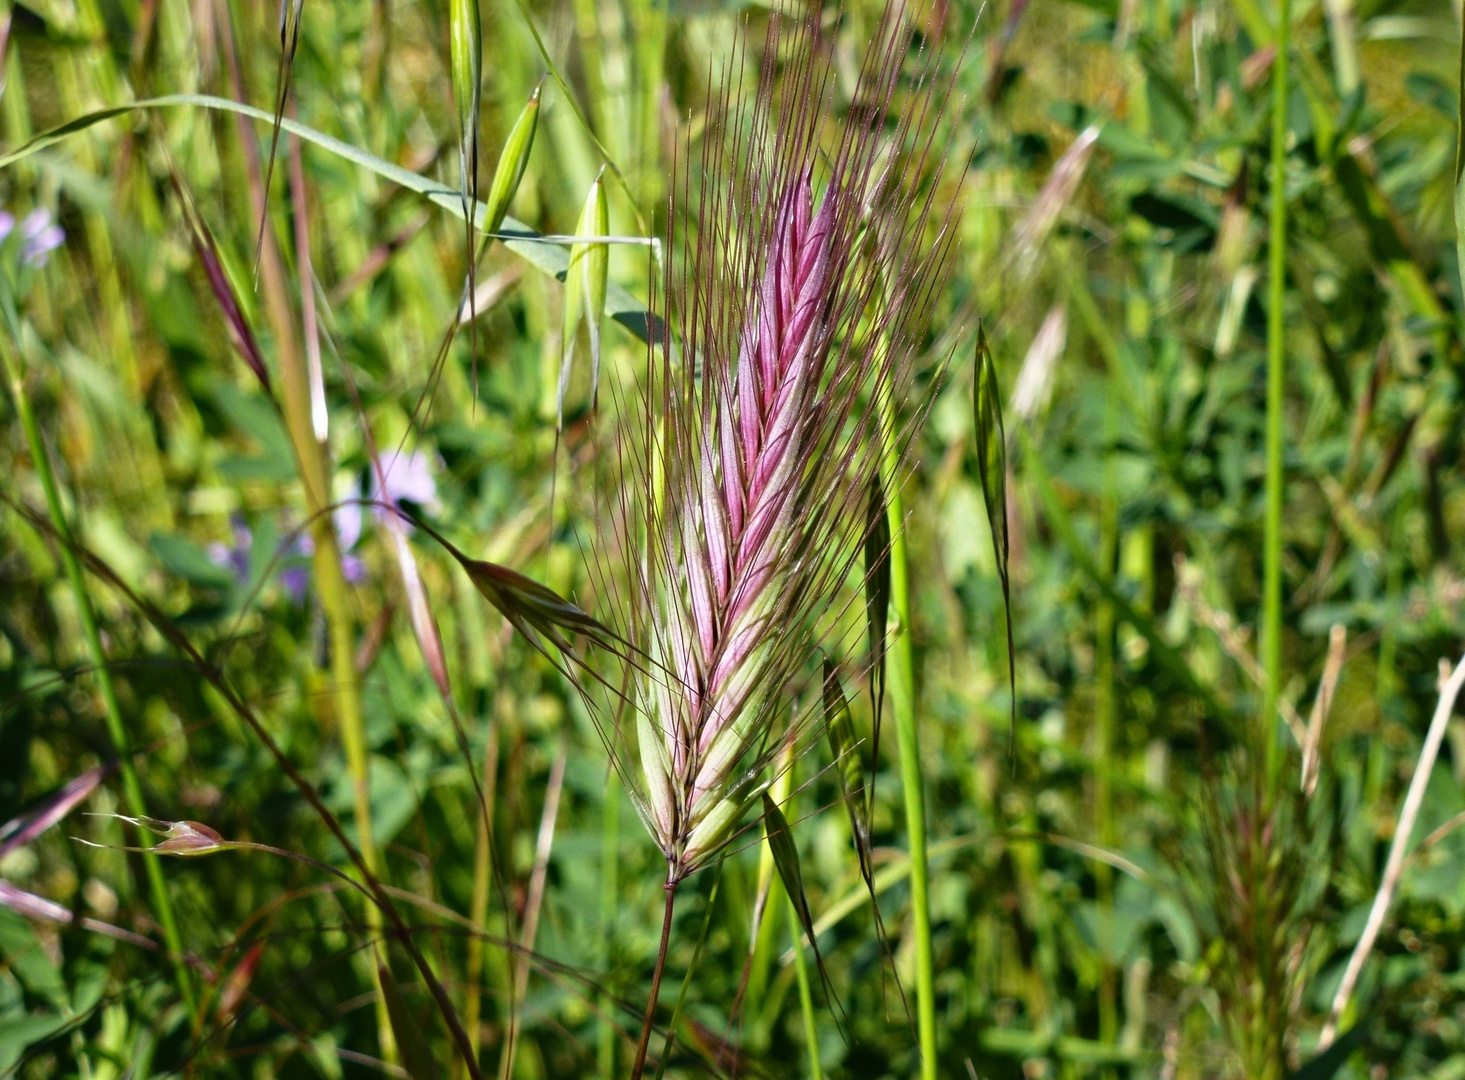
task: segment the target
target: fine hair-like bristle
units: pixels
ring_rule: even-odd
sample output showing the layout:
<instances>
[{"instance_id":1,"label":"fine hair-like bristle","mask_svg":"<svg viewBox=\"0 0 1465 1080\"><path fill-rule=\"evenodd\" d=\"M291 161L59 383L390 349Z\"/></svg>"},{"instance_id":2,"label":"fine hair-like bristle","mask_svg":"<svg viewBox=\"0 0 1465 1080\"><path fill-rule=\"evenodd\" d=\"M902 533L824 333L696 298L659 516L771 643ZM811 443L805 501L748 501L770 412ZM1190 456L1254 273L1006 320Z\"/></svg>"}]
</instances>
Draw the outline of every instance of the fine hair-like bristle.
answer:
<instances>
[{"instance_id":1,"label":"fine hair-like bristle","mask_svg":"<svg viewBox=\"0 0 1465 1080\"><path fill-rule=\"evenodd\" d=\"M769 733L788 700L783 688L809 663L830 608L840 602L862 549L871 480L902 457L912 426L881 432L881 422L906 395L950 249L949 209L935 212L943 162L935 149L940 17L919 29L898 0L887 8L863 60L852 104L836 123L831 41L817 19L770 18L757 83L749 89L730 71L746 60L746 41L740 42L707 106L708 124L694 168L682 161L671 206L660 338L652 344L649 374L617 443L622 493L608 516L621 562L602 575L620 610L604 614L645 656L630 703L636 714L636 748L617 743L623 775L642 774L639 808L667 859L673 884L715 855L769 780Z\"/></svg>"}]
</instances>

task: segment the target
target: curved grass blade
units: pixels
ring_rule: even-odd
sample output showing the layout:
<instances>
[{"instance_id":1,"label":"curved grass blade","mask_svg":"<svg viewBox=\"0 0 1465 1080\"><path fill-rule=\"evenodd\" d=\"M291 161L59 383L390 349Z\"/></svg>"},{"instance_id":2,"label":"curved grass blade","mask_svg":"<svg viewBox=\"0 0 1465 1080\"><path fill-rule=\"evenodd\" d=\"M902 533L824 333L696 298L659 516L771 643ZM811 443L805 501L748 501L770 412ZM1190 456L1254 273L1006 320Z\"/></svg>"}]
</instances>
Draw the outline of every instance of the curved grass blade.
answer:
<instances>
[{"instance_id":1,"label":"curved grass blade","mask_svg":"<svg viewBox=\"0 0 1465 1080\"><path fill-rule=\"evenodd\" d=\"M1011 721L1010 738L1015 736L1016 704L1014 640L1009 571L1009 529L1006 485L1007 465L1005 435L997 377L983 328L979 324L976 351L976 368L974 380L974 411L976 426L977 464L1003 595L1005 613L1011 704Z\"/></svg>"},{"instance_id":2,"label":"curved grass blade","mask_svg":"<svg viewBox=\"0 0 1465 1080\"><path fill-rule=\"evenodd\" d=\"M40 134L0 158L1 170L88 128L137 110L189 106L236 113L261 122L272 122L272 115L255 107L212 95L180 94L145 99L84 114ZM432 179L385 160L288 117L280 119L282 129L398 185L423 196L447 212L461 218L464 214L459 193ZM506 247L549 276L564 280L569 270L569 255L559 244L546 242L536 230L506 214L494 234ZM646 307L618 284L608 284L606 313L644 342L661 339L662 324ZM487 222L486 208L481 203L474 208L474 222Z\"/></svg>"}]
</instances>

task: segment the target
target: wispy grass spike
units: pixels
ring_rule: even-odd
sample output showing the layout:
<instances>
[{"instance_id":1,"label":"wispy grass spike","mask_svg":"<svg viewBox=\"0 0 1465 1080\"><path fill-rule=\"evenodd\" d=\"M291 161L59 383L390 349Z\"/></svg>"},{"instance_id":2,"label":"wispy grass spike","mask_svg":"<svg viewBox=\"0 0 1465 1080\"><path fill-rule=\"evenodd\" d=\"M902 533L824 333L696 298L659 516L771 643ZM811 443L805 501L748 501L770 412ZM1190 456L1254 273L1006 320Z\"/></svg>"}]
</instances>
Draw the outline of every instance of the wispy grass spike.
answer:
<instances>
[{"instance_id":1,"label":"wispy grass spike","mask_svg":"<svg viewBox=\"0 0 1465 1080\"><path fill-rule=\"evenodd\" d=\"M849 582L865 548L872 481L882 468L881 412L871 401L902 401L926 338L933 296L943 281L954 232L946 205L937 206L944 143L937 143L941 12L913 27L900 0L885 9L860 65L851 108L836 122L832 43L818 14L771 18L756 86L744 90L737 73L749 49L740 41L707 109L706 135L676 173L660 305L666 313L630 423L617 428L619 468L626 482L605 523L613 538L590 549L603 594L621 600L609 622L648 661L633 691L637 716L617 754L639 761L646 787L637 807L667 861L667 891L711 861L738 835L767 786L770 766L781 749L770 736L789 706L831 614L861 603ZM898 468L926 405L920 402L890 439ZM817 724L817 709L790 721L797 740Z\"/></svg>"},{"instance_id":2,"label":"wispy grass spike","mask_svg":"<svg viewBox=\"0 0 1465 1080\"><path fill-rule=\"evenodd\" d=\"M208 279L210 287L225 319L232 341L241 357L259 380L267 395L273 395L269 373L263 354L225 267L216 243L176 166L170 173L195 253Z\"/></svg>"},{"instance_id":3,"label":"wispy grass spike","mask_svg":"<svg viewBox=\"0 0 1465 1080\"><path fill-rule=\"evenodd\" d=\"M264 178L263 192L264 202L258 227L254 256L254 271L257 278L263 248L265 231L268 226L268 202L282 123L290 91L302 17L304 0L280 0L279 18L278 22L280 49L274 95L271 140Z\"/></svg>"},{"instance_id":4,"label":"wispy grass spike","mask_svg":"<svg viewBox=\"0 0 1465 1080\"><path fill-rule=\"evenodd\" d=\"M1015 660L1009 568L1009 531L1006 482L1007 472L1006 444L1000 393L995 370L984 329L978 325L974 382L974 407L978 469L1004 602L1011 701L1011 728L1015 736L1016 707Z\"/></svg>"},{"instance_id":5,"label":"wispy grass spike","mask_svg":"<svg viewBox=\"0 0 1465 1080\"><path fill-rule=\"evenodd\" d=\"M556 431L563 429L564 403L569 386L578 331L582 318L586 323L590 341L592 368L592 410L598 398L601 329L608 283L608 244L581 241L572 244L565 282L561 363L556 398ZM576 236L600 237L608 235L609 227L607 203L602 168L588 191L576 229Z\"/></svg>"},{"instance_id":6,"label":"wispy grass spike","mask_svg":"<svg viewBox=\"0 0 1465 1080\"><path fill-rule=\"evenodd\" d=\"M476 310L472 310L476 293L476 264L474 234L474 213L477 207L479 126L481 106L482 64L482 26L478 0L449 0L450 72L459 130L459 185L465 224L465 252L467 287L470 304L470 346L473 397L476 402L477 392Z\"/></svg>"}]
</instances>

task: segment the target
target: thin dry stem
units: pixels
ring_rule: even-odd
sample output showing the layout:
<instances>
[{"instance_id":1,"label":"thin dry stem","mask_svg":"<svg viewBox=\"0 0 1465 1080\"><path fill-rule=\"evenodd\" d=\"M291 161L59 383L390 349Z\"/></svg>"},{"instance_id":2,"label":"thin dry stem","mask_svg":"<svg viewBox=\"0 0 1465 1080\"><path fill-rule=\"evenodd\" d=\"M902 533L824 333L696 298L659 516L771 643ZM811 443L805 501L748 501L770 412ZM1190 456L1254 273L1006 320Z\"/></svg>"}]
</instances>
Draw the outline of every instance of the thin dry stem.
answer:
<instances>
[{"instance_id":1,"label":"thin dry stem","mask_svg":"<svg viewBox=\"0 0 1465 1080\"><path fill-rule=\"evenodd\" d=\"M1439 699L1402 807L1382 878L1363 932L1355 947L1333 1001L1328 1020L1320 1036L1319 1049L1324 1049L1334 1041L1339 1023L1350 1002L1359 977L1380 932L1405 866L1405 853L1441 743L1445 735L1455 702L1465 682L1465 657L1446 678L1442 677ZM1448 662L1441 659L1441 676L1448 672Z\"/></svg>"}]
</instances>

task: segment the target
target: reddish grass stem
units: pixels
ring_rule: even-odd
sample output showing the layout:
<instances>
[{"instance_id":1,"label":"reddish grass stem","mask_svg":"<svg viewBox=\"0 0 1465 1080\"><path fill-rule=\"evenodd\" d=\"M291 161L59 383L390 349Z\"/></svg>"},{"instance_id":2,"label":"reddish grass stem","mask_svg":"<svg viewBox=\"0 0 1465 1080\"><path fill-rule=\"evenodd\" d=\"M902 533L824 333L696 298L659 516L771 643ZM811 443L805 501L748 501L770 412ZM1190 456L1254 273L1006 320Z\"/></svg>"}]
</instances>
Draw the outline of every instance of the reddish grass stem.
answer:
<instances>
[{"instance_id":1,"label":"reddish grass stem","mask_svg":"<svg viewBox=\"0 0 1465 1080\"><path fill-rule=\"evenodd\" d=\"M665 885L666 899L659 949L653 973L649 998L631 1073L631 1080L641 1080L654 1023L654 1018L669 944L673 915L674 899L677 886L677 881L670 881Z\"/></svg>"}]
</instances>

